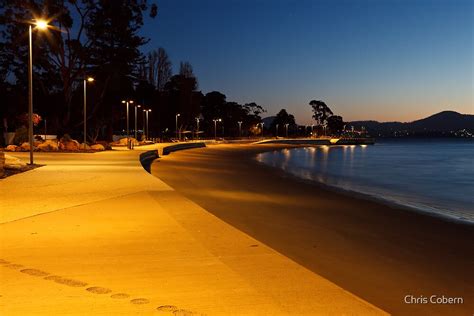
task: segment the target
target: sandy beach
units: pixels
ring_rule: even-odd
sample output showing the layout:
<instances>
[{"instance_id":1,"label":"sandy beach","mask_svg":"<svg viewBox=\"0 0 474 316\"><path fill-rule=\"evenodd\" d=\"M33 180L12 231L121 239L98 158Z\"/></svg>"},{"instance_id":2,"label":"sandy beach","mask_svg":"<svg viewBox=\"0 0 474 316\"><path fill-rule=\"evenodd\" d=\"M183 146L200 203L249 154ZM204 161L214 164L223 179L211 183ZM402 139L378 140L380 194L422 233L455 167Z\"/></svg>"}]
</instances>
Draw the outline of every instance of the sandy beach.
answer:
<instances>
[{"instance_id":1,"label":"sandy beach","mask_svg":"<svg viewBox=\"0 0 474 316\"><path fill-rule=\"evenodd\" d=\"M299 180L280 171L260 164L255 160L255 155L260 152L281 148L281 145L220 145L173 153L154 162L152 166L152 173L176 190L214 215L301 265L361 298L394 315L471 315L474 310L474 276L472 272L474 264L474 226L462 224L342 194ZM404 300L423 297L429 299L432 295L463 298L463 304L406 304Z\"/></svg>"}]
</instances>

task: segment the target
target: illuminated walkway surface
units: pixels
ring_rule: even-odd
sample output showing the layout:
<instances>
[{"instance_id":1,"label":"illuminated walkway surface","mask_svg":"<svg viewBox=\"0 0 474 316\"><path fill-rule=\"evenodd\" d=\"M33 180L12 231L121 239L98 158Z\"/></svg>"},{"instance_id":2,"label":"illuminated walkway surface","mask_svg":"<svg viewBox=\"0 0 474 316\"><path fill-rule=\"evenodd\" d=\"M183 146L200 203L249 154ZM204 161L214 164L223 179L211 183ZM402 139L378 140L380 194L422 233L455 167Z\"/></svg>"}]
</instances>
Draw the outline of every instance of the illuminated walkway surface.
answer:
<instances>
[{"instance_id":1,"label":"illuminated walkway surface","mask_svg":"<svg viewBox=\"0 0 474 316\"><path fill-rule=\"evenodd\" d=\"M0 181L0 315L133 315L201 315L360 315L383 314L383 312L216 218L196 204L180 195L163 182L143 170L138 160L139 150L84 154L36 153L36 162L47 166ZM28 160L28 153L15 153L17 157ZM173 159L171 155L162 159Z\"/></svg>"}]
</instances>

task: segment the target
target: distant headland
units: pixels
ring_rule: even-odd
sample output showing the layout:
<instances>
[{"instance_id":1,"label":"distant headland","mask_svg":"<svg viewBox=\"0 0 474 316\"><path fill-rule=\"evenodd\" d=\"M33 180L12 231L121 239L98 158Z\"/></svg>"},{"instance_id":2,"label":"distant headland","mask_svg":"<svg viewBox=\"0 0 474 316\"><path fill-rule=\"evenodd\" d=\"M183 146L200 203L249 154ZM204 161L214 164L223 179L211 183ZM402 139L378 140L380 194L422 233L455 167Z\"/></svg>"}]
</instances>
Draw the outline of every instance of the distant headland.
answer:
<instances>
[{"instance_id":1,"label":"distant headland","mask_svg":"<svg viewBox=\"0 0 474 316\"><path fill-rule=\"evenodd\" d=\"M463 114L453 111L443 111L422 119L409 122L380 122L371 120L363 121L354 121L346 123L349 127L353 126L355 130L366 130L371 136L380 137L405 137L409 136L426 137L474 137L474 115L467 114Z\"/></svg>"}]
</instances>

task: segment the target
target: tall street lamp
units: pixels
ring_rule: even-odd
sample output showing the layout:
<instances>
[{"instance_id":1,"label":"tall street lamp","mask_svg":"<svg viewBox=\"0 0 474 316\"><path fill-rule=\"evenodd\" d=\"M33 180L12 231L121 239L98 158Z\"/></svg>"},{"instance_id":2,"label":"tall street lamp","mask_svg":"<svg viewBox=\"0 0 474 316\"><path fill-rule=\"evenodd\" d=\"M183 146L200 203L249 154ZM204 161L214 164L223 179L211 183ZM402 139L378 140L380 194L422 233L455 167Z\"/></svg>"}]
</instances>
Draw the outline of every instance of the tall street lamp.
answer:
<instances>
[{"instance_id":1,"label":"tall street lamp","mask_svg":"<svg viewBox=\"0 0 474 316\"><path fill-rule=\"evenodd\" d=\"M242 121L239 121L237 122L239 126L239 138L241 138L241 129Z\"/></svg>"},{"instance_id":2,"label":"tall street lamp","mask_svg":"<svg viewBox=\"0 0 474 316\"><path fill-rule=\"evenodd\" d=\"M146 121L146 117L145 119L146 113L146 109L144 108L142 108L142 128L143 132L145 135L145 140L147 136L145 127Z\"/></svg>"},{"instance_id":3,"label":"tall street lamp","mask_svg":"<svg viewBox=\"0 0 474 316\"><path fill-rule=\"evenodd\" d=\"M126 104L126 108L127 126L127 148L130 149L131 149L130 141L129 124L129 104L133 104L135 102L132 100L122 100L122 103L125 104Z\"/></svg>"},{"instance_id":4,"label":"tall street lamp","mask_svg":"<svg viewBox=\"0 0 474 316\"><path fill-rule=\"evenodd\" d=\"M199 117L194 118L196 119L196 131L197 129L196 134L196 138L199 139Z\"/></svg>"},{"instance_id":5,"label":"tall street lamp","mask_svg":"<svg viewBox=\"0 0 474 316\"><path fill-rule=\"evenodd\" d=\"M83 80L84 88L84 107L83 111L84 119L84 125L83 123L84 130L83 132L84 136L83 147L84 145L84 150L86 149L87 135L87 82L88 82L92 83L94 80L94 78L90 77L88 77Z\"/></svg>"},{"instance_id":6,"label":"tall street lamp","mask_svg":"<svg viewBox=\"0 0 474 316\"><path fill-rule=\"evenodd\" d=\"M178 140L179 141L180 141L180 137L178 137L178 118L180 115L180 113L177 113L175 117L175 121L176 133L176 137Z\"/></svg>"},{"instance_id":7,"label":"tall street lamp","mask_svg":"<svg viewBox=\"0 0 474 316\"><path fill-rule=\"evenodd\" d=\"M278 137L278 130L279 124L276 124L276 137Z\"/></svg>"},{"instance_id":8,"label":"tall street lamp","mask_svg":"<svg viewBox=\"0 0 474 316\"><path fill-rule=\"evenodd\" d=\"M36 29L41 30L46 30L49 26L47 21L39 19L36 19L33 23L29 25L29 54L28 81L29 85L28 94L28 106L29 128L29 134L30 156L30 164L32 165L34 164L33 153L34 142L33 131L33 67L32 44L32 30L33 32L32 24L34 24Z\"/></svg>"},{"instance_id":9,"label":"tall street lamp","mask_svg":"<svg viewBox=\"0 0 474 316\"><path fill-rule=\"evenodd\" d=\"M138 136L137 133L137 109L142 107L140 106L142 105L137 105L139 104L135 105L134 118L135 127L134 128L135 132L134 134L136 140Z\"/></svg>"},{"instance_id":10,"label":"tall street lamp","mask_svg":"<svg viewBox=\"0 0 474 316\"><path fill-rule=\"evenodd\" d=\"M286 138L288 138L288 128L289 124L288 123L284 125L286 130Z\"/></svg>"},{"instance_id":11,"label":"tall street lamp","mask_svg":"<svg viewBox=\"0 0 474 316\"><path fill-rule=\"evenodd\" d=\"M149 112L153 111L151 109L147 109L143 111L147 112L146 113L146 134L148 139L149 135L149 124L148 126L149 118Z\"/></svg>"},{"instance_id":12,"label":"tall street lamp","mask_svg":"<svg viewBox=\"0 0 474 316\"><path fill-rule=\"evenodd\" d=\"M261 133L262 139L264 136L264 122L261 122L262 131Z\"/></svg>"},{"instance_id":13,"label":"tall street lamp","mask_svg":"<svg viewBox=\"0 0 474 316\"><path fill-rule=\"evenodd\" d=\"M213 119L214 124L215 140L217 140L217 122L221 122L222 121L219 117L219 119Z\"/></svg>"}]
</instances>

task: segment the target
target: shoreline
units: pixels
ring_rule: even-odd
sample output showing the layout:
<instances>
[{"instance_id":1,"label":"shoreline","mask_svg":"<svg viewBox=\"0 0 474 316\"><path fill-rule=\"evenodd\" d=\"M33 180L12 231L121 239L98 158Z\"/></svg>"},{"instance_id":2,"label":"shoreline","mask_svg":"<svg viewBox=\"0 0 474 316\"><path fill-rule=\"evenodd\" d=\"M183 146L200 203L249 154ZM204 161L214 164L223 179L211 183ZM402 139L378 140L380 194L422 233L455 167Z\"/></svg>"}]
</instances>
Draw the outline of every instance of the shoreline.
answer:
<instances>
[{"instance_id":1,"label":"shoreline","mask_svg":"<svg viewBox=\"0 0 474 316\"><path fill-rule=\"evenodd\" d=\"M211 213L307 268L367 301L393 314L417 313L421 314L457 314L472 310L474 302L468 298L473 291L473 278L469 273L469 267L474 261L473 248L469 241L474 238L473 225L399 207L365 199L355 194L342 194L320 184L291 175L280 169L262 164L255 159L256 154L276 149L302 147L283 145L219 145L206 148L173 153L170 157L157 160L152 164L152 173ZM434 295L464 296L464 303L460 305L434 305L404 304L403 295Z\"/></svg>"},{"instance_id":2,"label":"shoreline","mask_svg":"<svg viewBox=\"0 0 474 316\"><path fill-rule=\"evenodd\" d=\"M256 162L263 166L272 168L279 172L283 172L286 176L293 177L294 180L303 182L310 185L314 185L323 189L347 196L370 201L381 204L390 208L394 208L406 211L416 212L417 213L462 225L467 225L474 226L474 220L467 219L467 218L449 214L448 210L437 209L433 207L425 206L411 205L402 201L391 200L374 194L348 189L335 185L324 183L314 179L303 178L289 171L286 171L281 168L272 166L258 160L258 155L266 152L261 152L254 157ZM279 149L281 150L290 149L287 147ZM309 147L306 145L297 148Z\"/></svg>"}]
</instances>

